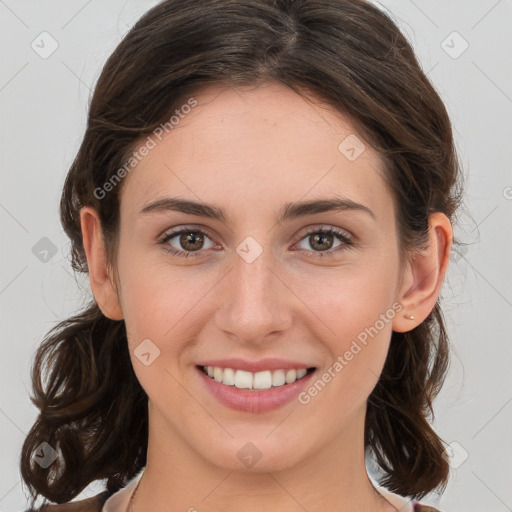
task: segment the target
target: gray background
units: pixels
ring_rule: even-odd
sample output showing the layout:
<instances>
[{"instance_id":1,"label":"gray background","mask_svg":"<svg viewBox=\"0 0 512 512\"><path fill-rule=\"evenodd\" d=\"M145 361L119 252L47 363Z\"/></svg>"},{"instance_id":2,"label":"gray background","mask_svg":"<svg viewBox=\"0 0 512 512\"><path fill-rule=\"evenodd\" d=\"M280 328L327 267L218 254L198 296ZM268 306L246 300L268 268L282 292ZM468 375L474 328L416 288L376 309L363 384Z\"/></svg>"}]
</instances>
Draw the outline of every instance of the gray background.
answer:
<instances>
[{"instance_id":1,"label":"gray background","mask_svg":"<svg viewBox=\"0 0 512 512\"><path fill-rule=\"evenodd\" d=\"M450 460L453 467L450 483L441 500L433 495L422 500L449 512L512 511L511 459L512 388L510 384L512 308L511 276L512 148L512 29L512 2L508 0L415 0L386 0L380 4L389 10L413 44L423 66L446 103L453 122L462 164L467 179L466 200L454 233L470 245L466 250L452 255L452 262L442 294L446 321L453 345L452 363L446 384L436 404L435 428L448 443L456 442ZM68 260L69 244L59 223L58 206L63 181L83 135L90 92L106 59L128 29L155 1L114 1L108 0L28 1L0 0L1 65L0 69L1 151L0 222L1 230L0 297L2 340L0 414L1 448L0 511L22 511L26 503L18 471L19 452L25 436L37 415L28 398L30 387L29 370L36 347L50 328L81 308L89 294L87 278L73 276ZM78 499L100 492L94 483L81 494ZM53 54L40 56L52 49L52 44L59 44Z\"/></svg>"}]
</instances>

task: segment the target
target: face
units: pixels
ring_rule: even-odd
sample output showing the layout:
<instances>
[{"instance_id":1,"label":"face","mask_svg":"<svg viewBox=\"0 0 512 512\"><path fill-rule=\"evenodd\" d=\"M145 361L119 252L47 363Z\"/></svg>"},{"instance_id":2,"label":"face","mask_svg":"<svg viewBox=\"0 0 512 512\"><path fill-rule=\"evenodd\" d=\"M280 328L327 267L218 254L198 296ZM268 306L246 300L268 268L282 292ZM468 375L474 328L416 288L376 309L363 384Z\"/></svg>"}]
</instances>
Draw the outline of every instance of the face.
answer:
<instances>
[{"instance_id":1,"label":"face","mask_svg":"<svg viewBox=\"0 0 512 512\"><path fill-rule=\"evenodd\" d=\"M125 179L121 196L121 219L118 257L119 301L126 324L133 367L149 398L150 436L187 446L192 454L221 468L251 471L251 464L244 464L244 454L259 453L258 471L288 468L343 443L360 441L367 399L380 375L388 349L400 280L400 265L393 199L382 177L382 161L345 117L328 107L312 103L279 83L270 83L256 89L210 88L193 97L198 103L155 145ZM214 370L214 378L208 377L198 366L230 367L234 372ZM171 199L210 205L210 209L177 206ZM266 390L242 389L249 384L268 387L273 378L276 386ZM327 208L321 201L345 201L344 206ZM294 370L310 370L293 384ZM291 382L278 386L283 377ZM295 206L310 202L310 208Z\"/></svg>"}]
</instances>

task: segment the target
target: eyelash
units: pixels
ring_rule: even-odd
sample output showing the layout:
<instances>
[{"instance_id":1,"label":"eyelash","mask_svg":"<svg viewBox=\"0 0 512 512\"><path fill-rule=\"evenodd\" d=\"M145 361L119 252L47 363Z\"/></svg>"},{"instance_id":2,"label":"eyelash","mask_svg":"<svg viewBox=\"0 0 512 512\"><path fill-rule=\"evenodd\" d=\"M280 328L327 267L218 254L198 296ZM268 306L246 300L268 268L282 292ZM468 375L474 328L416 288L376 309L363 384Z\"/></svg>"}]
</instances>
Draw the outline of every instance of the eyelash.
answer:
<instances>
[{"instance_id":1,"label":"eyelash","mask_svg":"<svg viewBox=\"0 0 512 512\"><path fill-rule=\"evenodd\" d=\"M297 241L300 242L313 234L326 234L335 236L335 237L344 244L337 248L319 252L317 251L307 251L316 254L312 257L317 258L334 257L335 253L341 252L354 246L355 244L352 238L343 231L333 227L327 228L311 228ZM185 228L187 227L178 230L167 232L159 242L163 247L166 252L174 256L185 258L190 257L201 257L200 253L204 252L203 250L193 251L181 251L169 246L165 247L166 244L172 239L179 235L186 233L199 233L206 236L211 239L211 237L203 230L195 228Z\"/></svg>"}]
</instances>

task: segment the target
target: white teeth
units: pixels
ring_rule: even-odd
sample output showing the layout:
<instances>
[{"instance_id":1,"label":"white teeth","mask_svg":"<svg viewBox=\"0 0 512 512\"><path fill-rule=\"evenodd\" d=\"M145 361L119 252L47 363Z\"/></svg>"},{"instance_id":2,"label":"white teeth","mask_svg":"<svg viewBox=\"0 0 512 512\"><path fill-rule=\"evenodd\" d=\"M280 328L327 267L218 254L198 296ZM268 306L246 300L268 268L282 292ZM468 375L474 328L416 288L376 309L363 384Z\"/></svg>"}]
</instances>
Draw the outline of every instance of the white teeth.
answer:
<instances>
[{"instance_id":1,"label":"white teeth","mask_svg":"<svg viewBox=\"0 0 512 512\"><path fill-rule=\"evenodd\" d=\"M272 385L275 387L281 386L285 384L285 371L283 370L277 370L273 372L272 379Z\"/></svg>"},{"instance_id":2,"label":"white teeth","mask_svg":"<svg viewBox=\"0 0 512 512\"><path fill-rule=\"evenodd\" d=\"M224 370L223 375L223 383L231 386L235 385L235 373L233 369L229 368L228 368Z\"/></svg>"},{"instance_id":3,"label":"white teeth","mask_svg":"<svg viewBox=\"0 0 512 512\"><path fill-rule=\"evenodd\" d=\"M270 389L272 385L272 375L270 371L261 371L263 372L258 372L254 374L253 383L253 389Z\"/></svg>"},{"instance_id":4,"label":"white teeth","mask_svg":"<svg viewBox=\"0 0 512 512\"><path fill-rule=\"evenodd\" d=\"M287 371L285 379L287 384L294 382L296 379L296 370L292 369Z\"/></svg>"},{"instance_id":5,"label":"white teeth","mask_svg":"<svg viewBox=\"0 0 512 512\"><path fill-rule=\"evenodd\" d=\"M237 370L235 376L235 381L234 386L240 389L252 389L253 381L253 376L251 372L241 370ZM222 373L222 368L221 371Z\"/></svg>"},{"instance_id":6,"label":"white teeth","mask_svg":"<svg viewBox=\"0 0 512 512\"><path fill-rule=\"evenodd\" d=\"M222 382L223 380L223 370L220 368L215 366L213 374L214 378L217 382Z\"/></svg>"},{"instance_id":7,"label":"white teeth","mask_svg":"<svg viewBox=\"0 0 512 512\"><path fill-rule=\"evenodd\" d=\"M299 379L300 379L306 375L307 371L306 369L301 369L297 370L296 378Z\"/></svg>"},{"instance_id":8,"label":"white teeth","mask_svg":"<svg viewBox=\"0 0 512 512\"><path fill-rule=\"evenodd\" d=\"M272 371L268 370L254 373L242 370L235 370L231 368L224 368L208 366L203 368L208 376L221 383L241 389L267 390L273 387L279 387L286 384L290 384L306 376L307 370L303 368L286 370L281 369Z\"/></svg>"}]
</instances>

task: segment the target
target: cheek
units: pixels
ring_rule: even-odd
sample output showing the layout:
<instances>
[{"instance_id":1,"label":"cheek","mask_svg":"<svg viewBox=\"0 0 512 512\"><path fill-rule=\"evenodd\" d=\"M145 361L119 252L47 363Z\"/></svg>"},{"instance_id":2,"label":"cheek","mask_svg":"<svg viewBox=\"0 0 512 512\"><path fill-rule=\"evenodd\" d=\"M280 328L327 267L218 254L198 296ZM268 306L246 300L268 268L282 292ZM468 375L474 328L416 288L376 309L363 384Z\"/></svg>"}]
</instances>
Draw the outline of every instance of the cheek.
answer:
<instances>
[{"instance_id":1,"label":"cheek","mask_svg":"<svg viewBox=\"0 0 512 512\"><path fill-rule=\"evenodd\" d=\"M170 272L168 266L162 264L162 257L155 258L154 253L159 249L144 252L141 248L125 246L119 253L119 275L121 283L121 304L128 333L132 335L133 343L138 338L150 338L161 342L181 317L185 317L188 300L187 296L192 293L180 272Z\"/></svg>"},{"instance_id":2,"label":"cheek","mask_svg":"<svg viewBox=\"0 0 512 512\"><path fill-rule=\"evenodd\" d=\"M159 266L137 254L137 249L130 251L128 247L124 247L124 252L119 252L120 256L118 261L119 271L121 305L127 332L128 344L133 367L139 381L149 396L152 394L152 389L170 378L165 369L170 370L169 361L176 361L184 342L183 338L176 334L176 329L181 327L179 319L185 317L186 311L182 295L179 291L181 284L169 282L169 277Z\"/></svg>"},{"instance_id":3,"label":"cheek","mask_svg":"<svg viewBox=\"0 0 512 512\"><path fill-rule=\"evenodd\" d=\"M329 354L327 366L321 369L319 377L326 385L320 384L316 387L323 389L330 388L325 395L326 402L342 403L348 407L363 402L373 389L381 373L387 354L392 333L392 322L397 313L396 309L400 307L395 301L393 293L396 282L396 268L391 265L387 267L376 264L377 269L361 271L356 268L337 277L316 284L315 292L305 293L308 287L304 287L305 302L315 314L310 325L314 326L316 339L322 340Z\"/></svg>"},{"instance_id":4,"label":"cheek","mask_svg":"<svg viewBox=\"0 0 512 512\"><path fill-rule=\"evenodd\" d=\"M182 379L181 371L182 353L186 350L190 339L197 338L197 332L184 320L186 313L182 298L171 289L156 286L148 274L133 279L130 292L124 296L123 311L125 319L130 356L137 379L149 398L163 407L170 407L182 402L184 393L179 383Z\"/></svg>"},{"instance_id":5,"label":"cheek","mask_svg":"<svg viewBox=\"0 0 512 512\"><path fill-rule=\"evenodd\" d=\"M344 311L338 315L334 328L336 335L328 337L324 334L323 341L328 348L329 356L326 366L319 369L317 378L298 400L310 411L308 415L315 428L324 428L333 433L339 432L340 425L344 425L352 415L363 407L378 381L387 356L392 332L392 319L395 313L393 309L387 309L367 303L367 309L363 311L354 304L347 305Z\"/></svg>"},{"instance_id":6,"label":"cheek","mask_svg":"<svg viewBox=\"0 0 512 512\"><path fill-rule=\"evenodd\" d=\"M378 331L391 332L391 322L385 322L396 313L393 307L395 297L393 292L396 286L397 269L394 265L384 266L377 261L369 268L354 266L338 270L333 269L323 278L317 275L309 279L303 279L297 284L298 294L303 300L306 305L316 316L318 325L322 330L318 332L320 339L327 337L331 339L330 345L338 353L345 351L346 344L360 335L364 338L365 329L371 329L375 337L374 325Z\"/></svg>"}]
</instances>

